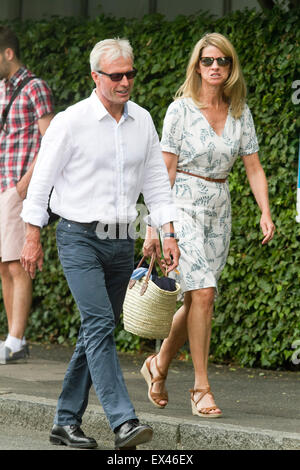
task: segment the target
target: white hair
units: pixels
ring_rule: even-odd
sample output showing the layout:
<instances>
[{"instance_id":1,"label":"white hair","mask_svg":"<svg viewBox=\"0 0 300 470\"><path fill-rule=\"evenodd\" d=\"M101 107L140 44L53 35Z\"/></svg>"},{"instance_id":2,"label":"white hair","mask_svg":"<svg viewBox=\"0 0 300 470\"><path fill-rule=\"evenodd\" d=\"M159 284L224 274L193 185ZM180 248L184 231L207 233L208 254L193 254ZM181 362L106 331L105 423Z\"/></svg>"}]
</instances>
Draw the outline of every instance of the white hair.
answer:
<instances>
[{"instance_id":1,"label":"white hair","mask_svg":"<svg viewBox=\"0 0 300 470\"><path fill-rule=\"evenodd\" d=\"M134 59L132 47L127 39L113 38L115 39L106 39L101 41L96 44L90 54L90 63L91 71L98 71L100 62L104 55L108 59L112 61L116 60L120 57L128 58L133 61Z\"/></svg>"}]
</instances>

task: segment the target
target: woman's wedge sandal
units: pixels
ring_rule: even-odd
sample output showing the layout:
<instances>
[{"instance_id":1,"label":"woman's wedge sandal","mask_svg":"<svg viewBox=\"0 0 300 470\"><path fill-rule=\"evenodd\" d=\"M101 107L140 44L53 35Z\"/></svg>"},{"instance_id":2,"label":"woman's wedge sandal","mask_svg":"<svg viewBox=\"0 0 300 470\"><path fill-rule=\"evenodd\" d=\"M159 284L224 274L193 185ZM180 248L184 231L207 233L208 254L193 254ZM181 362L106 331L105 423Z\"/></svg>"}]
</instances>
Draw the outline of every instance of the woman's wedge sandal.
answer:
<instances>
[{"instance_id":1,"label":"woman's wedge sandal","mask_svg":"<svg viewBox=\"0 0 300 470\"><path fill-rule=\"evenodd\" d=\"M146 359L140 371L144 378L148 386L148 397L151 402L156 406L160 408L163 408L168 404L162 405L159 404L160 401L164 401L168 402L168 392L153 392L152 387L154 383L166 380L166 375L162 374L157 364L157 359L155 353ZM156 368L159 375L154 379L150 369L150 364L152 359L155 359Z\"/></svg>"},{"instance_id":2,"label":"woman's wedge sandal","mask_svg":"<svg viewBox=\"0 0 300 470\"><path fill-rule=\"evenodd\" d=\"M222 416L222 413L211 413L211 411L218 409L216 405L209 407L197 409L197 405L202 399L206 394L210 394L213 398L213 395L209 387L206 388L202 389L192 389L190 390L191 396L192 414L195 415L206 418L218 418ZM200 396L196 402L194 398L195 393L200 393Z\"/></svg>"}]
</instances>

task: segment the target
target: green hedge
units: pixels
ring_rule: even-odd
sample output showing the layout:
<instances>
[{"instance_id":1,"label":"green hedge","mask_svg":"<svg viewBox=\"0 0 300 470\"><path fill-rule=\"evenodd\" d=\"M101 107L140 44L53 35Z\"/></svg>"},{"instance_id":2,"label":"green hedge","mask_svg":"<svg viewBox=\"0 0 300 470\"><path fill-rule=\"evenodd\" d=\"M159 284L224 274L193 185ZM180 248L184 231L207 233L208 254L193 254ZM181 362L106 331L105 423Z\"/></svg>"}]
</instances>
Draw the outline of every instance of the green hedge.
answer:
<instances>
[{"instance_id":1,"label":"green hedge","mask_svg":"<svg viewBox=\"0 0 300 470\"><path fill-rule=\"evenodd\" d=\"M183 80L189 55L194 44L205 32L217 31L227 35L237 49L248 86L248 102L255 120L260 146L260 156L269 181L271 209L277 230L274 240L267 246L261 246L260 215L248 185L241 160L237 162L230 178L233 214L233 233L228 261L219 284L220 294L216 304L213 326L211 353L214 361L235 360L241 365L268 367L291 367L292 343L300 338L300 316L299 271L300 262L299 239L300 227L295 221L299 116L299 106L292 103L292 83L300 78L296 72L299 67L299 10L286 13L277 8L267 15L247 10L217 20L204 14L194 17L180 16L168 23L161 15L147 16L140 20L129 20L100 16L92 20L69 18L54 18L49 21L36 22L30 21L8 23L20 34L24 62L37 74L45 78L53 89L58 110L89 95L93 86L89 70L89 53L96 41L109 37L128 37L134 48L138 72L133 99L150 111L160 134L165 112L175 92ZM43 272L37 275L34 285L34 297L33 310L26 335L33 340L75 342L79 323L79 316L63 276L57 257L53 227L43 230L45 261ZM144 341L118 328L116 334L118 348L124 350L140 349ZM2 306L0 331L5 332L6 326L4 311ZM136 245L136 257L140 256L141 240Z\"/></svg>"}]
</instances>

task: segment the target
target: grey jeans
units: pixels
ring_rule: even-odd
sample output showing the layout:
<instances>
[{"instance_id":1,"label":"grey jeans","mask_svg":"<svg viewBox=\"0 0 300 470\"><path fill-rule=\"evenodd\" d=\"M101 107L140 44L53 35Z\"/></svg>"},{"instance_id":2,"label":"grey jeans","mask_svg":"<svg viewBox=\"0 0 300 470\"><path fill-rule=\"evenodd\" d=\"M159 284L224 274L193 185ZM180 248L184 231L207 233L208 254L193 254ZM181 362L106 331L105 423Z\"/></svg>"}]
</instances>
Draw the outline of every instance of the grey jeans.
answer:
<instances>
[{"instance_id":1,"label":"grey jeans","mask_svg":"<svg viewBox=\"0 0 300 470\"><path fill-rule=\"evenodd\" d=\"M75 350L67 370L63 383L63 389L58 401L54 423L61 425L81 424L83 415L88 403L88 395L92 383L112 429L130 419L136 419L135 410L130 400L119 363L114 340L114 330L120 316L128 282L133 269L134 253L134 242L131 238L121 239L99 239L93 230L80 224L62 219L58 224L56 233L59 256L68 284L80 312L81 320L81 325Z\"/></svg>"}]
</instances>

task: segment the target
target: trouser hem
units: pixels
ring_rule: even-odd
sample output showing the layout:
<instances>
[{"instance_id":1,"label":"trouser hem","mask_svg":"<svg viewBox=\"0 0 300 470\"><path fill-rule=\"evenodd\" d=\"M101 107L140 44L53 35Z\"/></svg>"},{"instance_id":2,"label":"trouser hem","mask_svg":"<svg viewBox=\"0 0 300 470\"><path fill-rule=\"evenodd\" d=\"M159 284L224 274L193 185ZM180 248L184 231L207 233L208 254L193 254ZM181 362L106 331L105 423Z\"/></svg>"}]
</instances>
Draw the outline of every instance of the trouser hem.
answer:
<instances>
[{"instance_id":1,"label":"trouser hem","mask_svg":"<svg viewBox=\"0 0 300 470\"><path fill-rule=\"evenodd\" d=\"M138 419L136 415L134 414L129 415L128 417L124 417L117 421L116 424L111 425L112 430L114 431L117 427L121 425L127 421L133 419Z\"/></svg>"}]
</instances>

